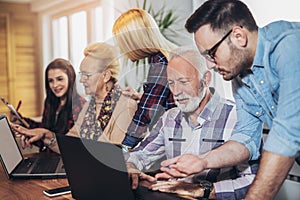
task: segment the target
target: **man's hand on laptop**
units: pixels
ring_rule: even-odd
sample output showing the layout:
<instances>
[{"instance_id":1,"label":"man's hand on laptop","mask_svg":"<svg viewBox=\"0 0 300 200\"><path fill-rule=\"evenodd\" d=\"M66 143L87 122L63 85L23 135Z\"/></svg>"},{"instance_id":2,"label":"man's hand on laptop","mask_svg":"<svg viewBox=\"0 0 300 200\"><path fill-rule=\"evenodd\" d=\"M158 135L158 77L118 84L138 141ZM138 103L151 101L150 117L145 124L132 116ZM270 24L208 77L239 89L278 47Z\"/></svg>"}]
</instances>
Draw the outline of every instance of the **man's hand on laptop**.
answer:
<instances>
[{"instance_id":1,"label":"man's hand on laptop","mask_svg":"<svg viewBox=\"0 0 300 200\"><path fill-rule=\"evenodd\" d=\"M136 168L136 166L132 163L128 163L130 162L126 163L127 168L130 179L131 177L132 185L132 189L136 189L138 187L139 181L140 180L146 180L151 182L155 182L156 180L155 178L142 172Z\"/></svg>"},{"instance_id":2,"label":"man's hand on laptop","mask_svg":"<svg viewBox=\"0 0 300 200\"><path fill-rule=\"evenodd\" d=\"M206 169L207 164L206 160L201 157L197 155L187 154L183 154L185 155L178 156L161 162L161 166L163 166L159 169L163 172L155 175L155 178L160 179L181 178L183 178L193 174L198 173Z\"/></svg>"}]
</instances>

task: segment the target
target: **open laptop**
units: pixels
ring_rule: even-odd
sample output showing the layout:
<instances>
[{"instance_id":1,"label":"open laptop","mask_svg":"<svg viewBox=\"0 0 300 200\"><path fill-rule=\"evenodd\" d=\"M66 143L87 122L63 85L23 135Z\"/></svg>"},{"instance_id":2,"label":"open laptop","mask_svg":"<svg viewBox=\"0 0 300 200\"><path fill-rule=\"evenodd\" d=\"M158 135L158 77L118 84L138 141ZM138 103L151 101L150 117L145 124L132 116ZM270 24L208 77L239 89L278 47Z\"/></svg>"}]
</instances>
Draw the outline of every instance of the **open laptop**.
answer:
<instances>
[{"instance_id":1,"label":"open laptop","mask_svg":"<svg viewBox=\"0 0 300 200\"><path fill-rule=\"evenodd\" d=\"M61 135L57 135L57 139L68 179L71 189L72 197L76 199L108 199L117 200L121 199L124 200L135 199L131 189L131 185L129 180L122 149L114 144L108 143Z\"/></svg>"},{"instance_id":2,"label":"open laptop","mask_svg":"<svg viewBox=\"0 0 300 200\"><path fill-rule=\"evenodd\" d=\"M0 159L3 167L6 174L9 179L26 178L39 178L43 179L50 178L65 178L66 176L63 165L61 157L53 155L49 156L28 157L24 157L21 152L13 133L8 120L5 114L1 114L0 117Z\"/></svg>"}]
</instances>

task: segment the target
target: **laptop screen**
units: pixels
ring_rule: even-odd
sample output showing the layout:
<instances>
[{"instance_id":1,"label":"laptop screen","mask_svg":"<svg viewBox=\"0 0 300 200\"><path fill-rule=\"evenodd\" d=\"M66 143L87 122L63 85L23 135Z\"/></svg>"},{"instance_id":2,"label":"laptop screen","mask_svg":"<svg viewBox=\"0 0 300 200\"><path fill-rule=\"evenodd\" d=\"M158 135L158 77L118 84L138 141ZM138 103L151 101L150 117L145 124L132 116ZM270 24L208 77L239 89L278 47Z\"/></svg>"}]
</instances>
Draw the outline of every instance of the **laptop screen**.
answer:
<instances>
[{"instance_id":1,"label":"laptop screen","mask_svg":"<svg viewBox=\"0 0 300 200\"><path fill-rule=\"evenodd\" d=\"M11 173L15 168L22 160L22 155L19 149L11 129L8 121L5 115L0 115L0 152L2 161L8 173L11 174Z\"/></svg>"}]
</instances>

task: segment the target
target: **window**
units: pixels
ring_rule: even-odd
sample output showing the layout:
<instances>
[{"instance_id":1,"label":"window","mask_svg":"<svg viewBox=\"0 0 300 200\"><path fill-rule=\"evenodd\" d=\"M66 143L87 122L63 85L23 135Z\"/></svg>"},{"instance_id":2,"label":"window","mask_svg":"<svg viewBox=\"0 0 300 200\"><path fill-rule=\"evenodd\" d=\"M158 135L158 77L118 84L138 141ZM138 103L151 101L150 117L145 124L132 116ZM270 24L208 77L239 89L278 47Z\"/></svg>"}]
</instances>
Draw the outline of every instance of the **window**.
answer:
<instances>
[{"instance_id":1,"label":"window","mask_svg":"<svg viewBox=\"0 0 300 200\"><path fill-rule=\"evenodd\" d=\"M53 54L54 58L61 57L67 59L69 58L68 49L68 21L66 16L64 16L57 19L53 20L52 26L53 38Z\"/></svg>"},{"instance_id":2,"label":"window","mask_svg":"<svg viewBox=\"0 0 300 200\"><path fill-rule=\"evenodd\" d=\"M83 50L87 45L87 15L86 11L81 11L70 15L70 31L69 35L70 39L69 38L70 44L70 59L73 64L79 64L83 58Z\"/></svg>"},{"instance_id":3,"label":"window","mask_svg":"<svg viewBox=\"0 0 300 200\"><path fill-rule=\"evenodd\" d=\"M80 10L75 12L71 12L66 15L63 14L53 17L52 22L52 52L53 58L61 57L70 60L73 65L77 69L80 63L83 58L83 51L86 46L90 43L94 41L104 41L104 33L102 23L103 25L103 16L102 7L98 6L90 9Z\"/></svg>"},{"instance_id":4,"label":"window","mask_svg":"<svg viewBox=\"0 0 300 200\"><path fill-rule=\"evenodd\" d=\"M78 74L80 63L84 57L83 52L86 47L89 43L105 41L110 38L112 34L111 32L114 20L114 11L112 5L101 5L102 2L96 1L80 5L76 5L72 7L61 8L56 12L52 10L50 14L43 15L43 17L49 20L48 27L44 28L43 43L44 58L43 63L44 69L54 58L63 58L69 60ZM81 84L77 83L78 90L81 95L85 95ZM61 6L57 4L57 8ZM77 82L80 80L77 77Z\"/></svg>"}]
</instances>

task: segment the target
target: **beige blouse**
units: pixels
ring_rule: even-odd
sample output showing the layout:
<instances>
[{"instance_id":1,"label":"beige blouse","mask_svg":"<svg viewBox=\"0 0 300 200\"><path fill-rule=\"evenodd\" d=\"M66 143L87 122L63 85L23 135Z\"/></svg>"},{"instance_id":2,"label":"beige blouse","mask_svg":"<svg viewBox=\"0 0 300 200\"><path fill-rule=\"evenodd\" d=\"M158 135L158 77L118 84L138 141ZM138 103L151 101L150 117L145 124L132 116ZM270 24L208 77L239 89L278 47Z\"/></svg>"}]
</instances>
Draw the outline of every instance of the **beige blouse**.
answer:
<instances>
[{"instance_id":1,"label":"beige blouse","mask_svg":"<svg viewBox=\"0 0 300 200\"><path fill-rule=\"evenodd\" d=\"M109 122L105 128L102 135L98 138L98 141L111 142L111 143L120 144L123 140L127 131L127 129L132 120L134 114L137 108L137 102L134 100L130 98L123 95L121 95L112 114L111 118ZM80 129L82 123L84 119L85 114L88 108L90 102L89 101L85 103L85 104L79 115L77 120L74 125L69 131L66 135L72 136L79 137Z\"/></svg>"}]
</instances>

